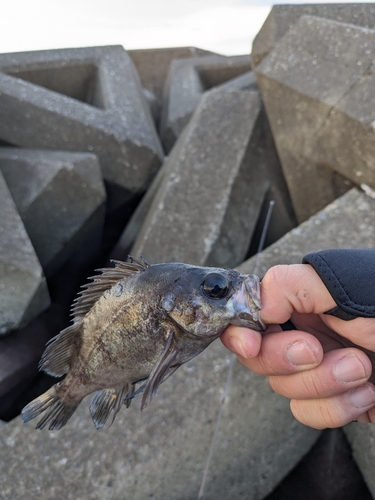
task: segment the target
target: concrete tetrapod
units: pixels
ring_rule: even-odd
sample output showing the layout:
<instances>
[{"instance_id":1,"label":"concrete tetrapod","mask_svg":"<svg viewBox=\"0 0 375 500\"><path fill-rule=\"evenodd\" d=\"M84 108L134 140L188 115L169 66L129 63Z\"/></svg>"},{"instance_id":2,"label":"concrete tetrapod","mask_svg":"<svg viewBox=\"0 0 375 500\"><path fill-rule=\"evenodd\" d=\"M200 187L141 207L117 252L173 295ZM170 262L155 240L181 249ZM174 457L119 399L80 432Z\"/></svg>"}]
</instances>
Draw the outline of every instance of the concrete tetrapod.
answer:
<instances>
[{"instance_id":1,"label":"concrete tetrapod","mask_svg":"<svg viewBox=\"0 0 375 500\"><path fill-rule=\"evenodd\" d=\"M178 261L204 265L233 266L241 262L246 255L264 198L269 186L268 169L269 152L263 140L261 105L259 93L255 91L228 91L224 89L213 89L205 94L194 115L163 166L153 188L155 194L135 243L131 251L135 255L142 254L153 262ZM120 244L125 247L126 236Z\"/></svg>"},{"instance_id":2,"label":"concrete tetrapod","mask_svg":"<svg viewBox=\"0 0 375 500\"><path fill-rule=\"evenodd\" d=\"M165 87L160 124L160 134L166 153L169 152L197 106L202 96L206 90L232 79L250 70L250 56L236 56L228 57L216 55L212 56L200 57L188 59L176 60L171 63Z\"/></svg>"},{"instance_id":3,"label":"concrete tetrapod","mask_svg":"<svg viewBox=\"0 0 375 500\"><path fill-rule=\"evenodd\" d=\"M92 152L98 154L109 193L109 210L115 209L146 189L161 163L163 154L160 142L132 60L122 46L100 47L26 52L0 55L0 139L11 145L34 148Z\"/></svg>"},{"instance_id":4,"label":"concrete tetrapod","mask_svg":"<svg viewBox=\"0 0 375 500\"><path fill-rule=\"evenodd\" d=\"M165 81L166 80L171 62L176 59L195 58L214 54L215 53L194 47L167 47L169 48L149 49L141 49L129 50L128 53L132 59L138 72L146 97L151 101L153 112L154 121L158 126L162 103Z\"/></svg>"},{"instance_id":5,"label":"concrete tetrapod","mask_svg":"<svg viewBox=\"0 0 375 500\"><path fill-rule=\"evenodd\" d=\"M372 29L375 27L375 9L373 4L363 3L338 3L294 5L274 5L265 22L254 40L252 50L252 63L255 68L274 48L287 31L294 26L301 16L306 15L318 17Z\"/></svg>"},{"instance_id":6,"label":"concrete tetrapod","mask_svg":"<svg viewBox=\"0 0 375 500\"><path fill-rule=\"evenodd\" d=\"M43 269L47 276L56 272L71 255L86 245L91 248L100 245L103 226L106 195L101 175L100 164L95 154L11 148L0 148L0 167Z\"/></svg>"},{"instance_id":7,"label":"concrete tetrapod","mask_svg":"<svg viewBox=\"0 0 375 500\"><path fill-rule=\"evenodd\" d=\"M375 31L314 17L303 16L279 42L275 48L256 69L256 77L263 98L277 148L298 220L304 220L355 184L366 184L375 188L373 123L375 119L375 107L371 90L374 77L372 67L375 51Z\"/></svg>"},{"instance_id":8,"label":"concrete tetrapod","mask_svg":"<svg viewBox=\"0 0 375 500\"><path fill-rule=\"evenodd\" d=\"M12 330L25 324L49 306L50 302L46 281L41 267L17 209L3 177L0 171L0 282L0 336L8 333Z\"/></svg>"}]
</instances>

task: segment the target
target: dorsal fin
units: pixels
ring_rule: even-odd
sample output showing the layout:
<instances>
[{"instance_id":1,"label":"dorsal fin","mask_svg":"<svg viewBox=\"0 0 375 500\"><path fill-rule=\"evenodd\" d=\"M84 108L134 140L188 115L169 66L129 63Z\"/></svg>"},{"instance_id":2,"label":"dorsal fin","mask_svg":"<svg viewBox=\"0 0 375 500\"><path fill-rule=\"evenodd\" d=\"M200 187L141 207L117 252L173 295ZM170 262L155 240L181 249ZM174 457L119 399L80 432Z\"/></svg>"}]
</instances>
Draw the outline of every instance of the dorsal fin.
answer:
<instances>
[{"instance_id":1,"label":"dorsal fin","mask_svg":"<svg viewBox=\"0 0 375 500\"><path fill-rule=\"evenodd\" d=\"M96 269L103 274L90 277L93 282L82 286L84 290L79 292L78 296L73 302L71 312L75 322L78 321L84 317L106 290L108 290L118 282L125 278L146 270L150 266L142 256L138 259L129 256L130 262L125 262L114 260L110 261L115 264L115 267L111 268Z\"/></svg>"},{"instance_id":2,"label":"dorsal fin","mask_svg":"<svg viewBox=\"0 0 375 500\"><path fill-rule=\"evenodd\" d=\"M64 375L69 371L72 358L76 351L77 346L80 341L80 336L81 322L77 322L63 330L46 344L46 348L39 363L39 368L50 375L58 377Z\"/></svg>"}]
</instances>

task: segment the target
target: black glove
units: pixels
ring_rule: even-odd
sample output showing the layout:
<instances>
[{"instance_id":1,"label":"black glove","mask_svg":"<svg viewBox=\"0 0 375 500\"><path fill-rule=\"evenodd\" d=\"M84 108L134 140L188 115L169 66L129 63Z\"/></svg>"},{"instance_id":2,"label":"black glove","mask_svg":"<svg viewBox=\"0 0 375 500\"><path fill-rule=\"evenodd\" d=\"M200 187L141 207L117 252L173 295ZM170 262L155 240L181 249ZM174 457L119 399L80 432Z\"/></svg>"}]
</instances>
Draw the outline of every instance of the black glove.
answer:
<instances>
[{"instance_id":1,"label":"black glove","mask_svg":"<svg viewBox=\"0 0 375 500\"><path fill-rule=\"evenodd\" d=\"M332 315L344 320L349 320L359 317L375 317L375 249L331 249L309 254L304 257L303 262L311 265L317 273L336 302L337 307L325 313Z\"/></svg>"}]
</instances>

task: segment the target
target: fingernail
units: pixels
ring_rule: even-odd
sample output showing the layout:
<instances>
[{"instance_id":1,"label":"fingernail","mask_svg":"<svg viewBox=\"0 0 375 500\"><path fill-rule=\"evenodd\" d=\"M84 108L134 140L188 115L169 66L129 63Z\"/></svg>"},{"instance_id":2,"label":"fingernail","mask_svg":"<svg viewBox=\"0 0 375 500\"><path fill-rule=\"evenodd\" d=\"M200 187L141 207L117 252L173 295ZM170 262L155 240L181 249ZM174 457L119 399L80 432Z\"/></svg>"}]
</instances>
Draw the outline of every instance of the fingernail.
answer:
<instances>
[{"instance_id":1,"label":"fingernail","mask_svg":"<svg viewBox=\"0 0 375 500\"><path fill-rule=\"evenodd\" d=\"M349 398L352 404L358 408L362 408L370 406L375 404L375 392L373 387L367 384L352 390L349 393Z\"/></svg>"},{"instance_id":2,"label":"fingernail","mask_svg":"<svg viewBox=\"0 0 375 500\"><path fill-rule=\"evenodd\" d=\"M298 340L292 344L288 347L286 352L286 356L290 363L297 366L317 364L317 359L316 355L309 344L304 340Z\"/></svg>"},{"instance_id":3,"label":"fingernail","mask_svg":"<svg viewBox=\"0 0 375 500\"><path fill-rule=\"evenodd\" d=\"M242 341L236 337L230 336L229 339L229 343L234 353L239 355L245 358L247 357Z\"/></svg>"},{"instance_id":4,"label":"fingernail","mask_svg":"<svg viewBox=\"0 0 375 500\"><path fill-rule=\"evenodd\" d=\"M352 382L361 380L366 378L366 374L364 366L355 354L350 354L340 359L335 365L333 369L333 372L337 380L344 382Z\"/></svg>"}]
</instances>

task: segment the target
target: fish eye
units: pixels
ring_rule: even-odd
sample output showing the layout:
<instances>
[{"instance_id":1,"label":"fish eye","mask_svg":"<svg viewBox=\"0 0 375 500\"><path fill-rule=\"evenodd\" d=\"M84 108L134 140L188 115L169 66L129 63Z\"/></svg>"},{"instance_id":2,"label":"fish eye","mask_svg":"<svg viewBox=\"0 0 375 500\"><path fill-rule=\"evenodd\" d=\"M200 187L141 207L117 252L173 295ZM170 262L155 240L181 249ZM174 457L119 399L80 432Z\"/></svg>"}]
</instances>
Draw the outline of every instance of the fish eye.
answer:
<instances>
[{"instance_id":1,"label":"fish eye","mask_svg":"<svg viewBox=\"0 0 375 500\"><path fill-rule=\"evenodd\" d=\"M217 273L211 273L206 276L202 284L202 288L205 295L210 298L219 299L225 297L229 291L229 282L227 278L221 274Z\"/></svg>"}]
</instances>

